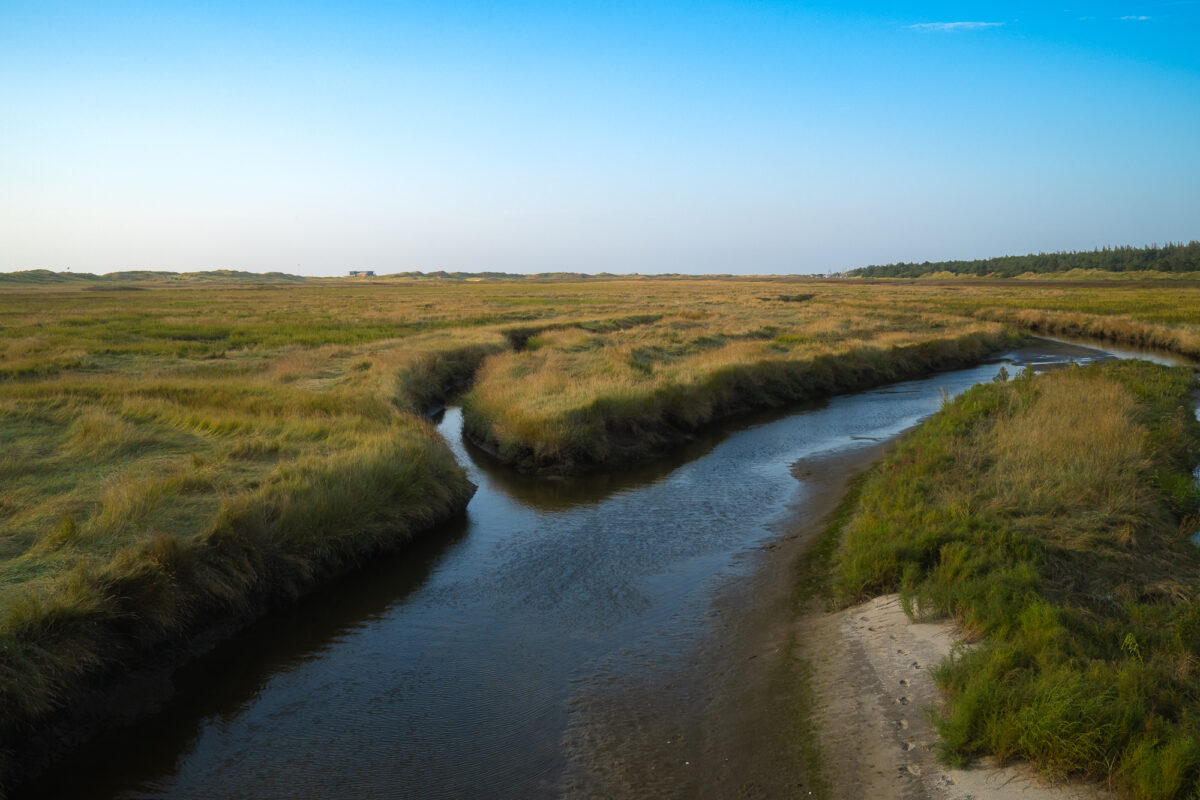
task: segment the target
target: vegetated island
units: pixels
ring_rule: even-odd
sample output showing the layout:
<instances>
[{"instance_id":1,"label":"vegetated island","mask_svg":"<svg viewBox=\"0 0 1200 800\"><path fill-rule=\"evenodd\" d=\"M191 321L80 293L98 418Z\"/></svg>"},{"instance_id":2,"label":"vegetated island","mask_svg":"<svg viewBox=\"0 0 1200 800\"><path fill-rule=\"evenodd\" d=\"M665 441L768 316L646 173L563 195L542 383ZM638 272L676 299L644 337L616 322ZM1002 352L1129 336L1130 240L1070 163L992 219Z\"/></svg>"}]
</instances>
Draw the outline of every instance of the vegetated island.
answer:
<instances>
[{"instance_id":1,"label":"vegetated island","mask_svg":"<svg viewBox=\"0 0 1200 800\"><path fill-rule=\"evenodd\" d=\"M457 387L470 386L463 402L470 432L511 464L534 470L578 470L656 454L710 421L754 408L777 406L965 364L1018 340L1011 328L981 316L999 302L1046 305L1046 291L975 289L953 294L921 283L889 285L798 278L553 280L301 279L285 275L136 273L96 278L35 271L0 281L0 470L7 490L0 504L0 745L6 753L0 786L37 771L57 749L105 723L102 699L136 666L186 659L199 639L208 641L381 551L396 548L464 507L473 489L423 414ZM1164 323L1162 310L1191 289L1113 286L1056 297L1104 312L1106 302L1133 308L1133 321L1196 337L1197 306Z\"/></svg>"}]
</instances>

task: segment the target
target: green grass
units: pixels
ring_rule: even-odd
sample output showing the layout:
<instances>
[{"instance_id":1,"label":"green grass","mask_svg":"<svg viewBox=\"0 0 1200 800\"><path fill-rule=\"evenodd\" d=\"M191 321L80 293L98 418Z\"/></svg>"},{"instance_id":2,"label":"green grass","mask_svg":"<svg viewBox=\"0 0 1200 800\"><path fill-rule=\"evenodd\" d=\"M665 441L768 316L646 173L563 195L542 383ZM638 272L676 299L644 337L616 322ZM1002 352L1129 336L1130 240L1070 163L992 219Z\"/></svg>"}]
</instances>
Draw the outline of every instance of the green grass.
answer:
<instances>
[{"instance_id":1,"label":"green grass","mask_svg":"<svg viewBox=\"0 0 1200 800\"><path fill-rule=\"evenodd\" d=\"M908 610L918 616L951 616L977 644L960 650L935 673L949 700L939 725L945 756L960 763L986 753L1029 760L1051 775L1078 774L1108 782L1131 798L1191 797L1200 787L1200 599L1197 595L1200 552L1186 538L1197 527L1200 498L1190 473L1200 456L1200 427L1191 410L1192 370L1125 361L976 387L946 407L898 446L863 484L836 560L833 589L847 602L899 589Z\"/></svg>"}]
</instances>

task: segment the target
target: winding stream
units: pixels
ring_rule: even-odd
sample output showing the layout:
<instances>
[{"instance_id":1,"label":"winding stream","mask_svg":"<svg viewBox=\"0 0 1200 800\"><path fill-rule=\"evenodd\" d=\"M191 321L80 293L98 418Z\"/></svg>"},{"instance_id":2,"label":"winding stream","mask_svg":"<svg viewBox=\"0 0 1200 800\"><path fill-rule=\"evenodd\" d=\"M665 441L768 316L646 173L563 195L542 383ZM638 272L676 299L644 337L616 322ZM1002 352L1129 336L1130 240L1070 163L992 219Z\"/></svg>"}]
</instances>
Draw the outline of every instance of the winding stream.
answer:
<instances>
[{"instance_id":1,"label":"winding stream","mask_svg":"<svg viewBox=\"0 0 1200 800\"><path fill-rule=\"evenodd\" d=\"M608 759L663 760L663 791L668 793L692 762L688 752L668 749L672 730L683 744L725 688L694 676L707 672L698 654L726 652L725 638L755 614L753 580L777 542L816 515L831 473L852 471L868 454L935 411L944 398L1007 370L1113 357L1079 345L1040 340L985 364L721 426L668 457L636 468L569 479L532 478L511 473L462 440L460 411L447 409L438 427L479 488L464 519L250 627L174 677L174 698L156 716L94 743L19 796L117 798L555 797L587 785Z\"/></svg>"}]
</instances>

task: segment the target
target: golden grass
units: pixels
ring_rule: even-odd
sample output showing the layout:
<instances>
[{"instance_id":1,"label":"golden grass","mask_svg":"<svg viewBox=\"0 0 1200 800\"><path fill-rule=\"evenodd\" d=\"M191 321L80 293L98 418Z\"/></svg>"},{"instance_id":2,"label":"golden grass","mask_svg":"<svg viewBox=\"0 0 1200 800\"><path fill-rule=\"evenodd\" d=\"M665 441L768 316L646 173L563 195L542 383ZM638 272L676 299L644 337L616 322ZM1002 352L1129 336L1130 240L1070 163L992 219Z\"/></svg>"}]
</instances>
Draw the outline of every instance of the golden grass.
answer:
<instances>
[{"instance_id":1,"label":"golden grass","mask_svg":"<svg viewBox=\"0 0 1200 800\"><path fill-rule=\"evenodd\" d=\"M1020 327L1033 332L1072 337L1087 337L1172 351L1196 359L1200 359L1200 324L1169 324L1149 322L1122 315L1116 316L1065 311L1033 309L982 308L974 313L978 317Z\"/></svg>"},{"instance_id":2,"label":"golden grass","mask_svg":"<svg viewBox=\"0 0 1200 800\"><path fill-rule=\"evenodd\" d=\"M752 305L743 298L719 304L710 301L710 310L665 315L646 324L600 336L577 330L555 330L528 339L526 350L490 357L464 405L471 433L496 448L503 458L530 466L597 463L632 454L614 445L614 437L635 436L651 446L657 438L673 439L668 427L688 431L731 411L782 404L958 363L910 360L908 353L931 343L962 342L969 352L964 361L981 354L965 343L988 340L990 350L1005 343L999 326L942 314L896 314L877 303L864 308L860 301L835 299L765 305L756 296ZM844 366L845 375L818 375L822 361ZM868 361L874 366L875 379L852 377Z\"/></svg>"}]
</instances>

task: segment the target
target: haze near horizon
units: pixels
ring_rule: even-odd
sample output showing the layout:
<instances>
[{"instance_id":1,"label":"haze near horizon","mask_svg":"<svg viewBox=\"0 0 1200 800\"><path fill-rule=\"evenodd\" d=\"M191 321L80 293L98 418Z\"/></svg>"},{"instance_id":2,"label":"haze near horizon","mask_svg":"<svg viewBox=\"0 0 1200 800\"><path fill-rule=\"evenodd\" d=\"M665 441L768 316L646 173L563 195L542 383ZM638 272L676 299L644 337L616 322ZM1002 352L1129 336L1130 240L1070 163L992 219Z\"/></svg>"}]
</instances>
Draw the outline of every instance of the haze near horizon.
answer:
<instances>
[{"instance_id":1,"label":"haze near horizon","mask_svg":"<svg viewBox=\"0 0 1200 800\"><path fill-rule=\"evenodd\" d=\"M1196 239L1200 202L1200 54L1195 47L1200 1L1099 3L1065 9L1034 4L854 3L513 3L105 4L13 2L0 7L0 185L0 270L46 269L79 271L232 269L329 276L348 270L403 271L824 273L888 262L938 260Z\"/></svg>"}]
</instances>

